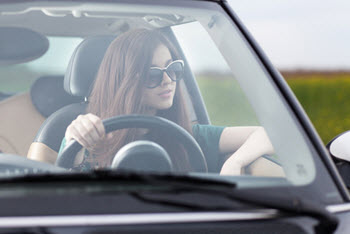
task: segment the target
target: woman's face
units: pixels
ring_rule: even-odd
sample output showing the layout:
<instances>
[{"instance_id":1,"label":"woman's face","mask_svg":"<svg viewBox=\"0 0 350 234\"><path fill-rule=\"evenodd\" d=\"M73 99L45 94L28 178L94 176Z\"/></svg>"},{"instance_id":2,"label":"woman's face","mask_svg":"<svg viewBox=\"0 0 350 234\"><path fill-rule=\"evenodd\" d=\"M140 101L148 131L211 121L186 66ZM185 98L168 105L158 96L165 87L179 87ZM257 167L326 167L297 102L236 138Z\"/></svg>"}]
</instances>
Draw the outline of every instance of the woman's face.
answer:
<instances>
[{"instance_id":1,"label":"woman's face","mask_svg":"<svg viewBox=\"0 0 350 234\"><path fill-rule=\"evenodd\" d=\"M173 100L176 88L176 82L172 81L168 76L166 72L163 72L163 79L160 85L152 89L144 87L143 98L143 104L149 108L150 113L154 113L158 110L162 110L170 108L173 104ZM168 64L172 62L172 58L169 49L161 43L155 50L152 60L151 67L165 68Z\"/></svg>"}]
</instances>

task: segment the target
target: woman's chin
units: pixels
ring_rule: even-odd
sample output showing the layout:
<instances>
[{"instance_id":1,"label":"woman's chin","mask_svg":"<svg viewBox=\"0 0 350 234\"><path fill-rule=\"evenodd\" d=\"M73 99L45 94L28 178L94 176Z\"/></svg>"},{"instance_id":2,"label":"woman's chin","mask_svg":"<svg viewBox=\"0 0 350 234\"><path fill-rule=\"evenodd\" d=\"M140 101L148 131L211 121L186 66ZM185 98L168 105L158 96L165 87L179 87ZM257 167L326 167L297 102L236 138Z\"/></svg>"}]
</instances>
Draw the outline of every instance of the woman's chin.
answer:
<instances>
[{"instance_id":1,"label":"woman's chin","mask_svg":"<svg viewBox=\"0 0 350 234\"><path fill-rule=\"evenodd\" d=\"M166 110L172 107L173 103L171 102L166 102L164 103L159 103L159 105L157 107L158 110Z\"/></svg>"}]
</instances>

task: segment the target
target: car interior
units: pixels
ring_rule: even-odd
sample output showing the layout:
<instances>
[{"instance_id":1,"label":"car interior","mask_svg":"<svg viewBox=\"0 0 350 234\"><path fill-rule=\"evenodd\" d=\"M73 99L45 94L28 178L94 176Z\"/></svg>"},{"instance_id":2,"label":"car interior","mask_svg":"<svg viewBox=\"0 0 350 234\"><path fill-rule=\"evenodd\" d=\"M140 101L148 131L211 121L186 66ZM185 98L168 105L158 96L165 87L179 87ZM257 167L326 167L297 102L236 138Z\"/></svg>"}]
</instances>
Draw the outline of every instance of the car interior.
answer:
<instances>
[{"instance_id":1,"label":"car interior","mask_svg":"<svg viewBox=\"0 0 350 234\"><path fill-rule=\"evenodd\" d=\"M77 115L84 113L89 92L93 83L94 78L105 51L115 35L105 36L87 36L74 51L64 75L39 77L33 83L29 92L21 93L12 95L4 93L0 102L0 110L2 114L0 118L1 131L0 142L0 150L4 153L19 155L34 160L54 164L57 158L57 154L66 128ZM14 50L8 49L1 59L0 64L15 64L36 59L46 52L49 45L46 36L32 30L13 27L2 27L0 30L6 30L5 48L18 48ZM209 116L194 75L189 66L185 66L185 86L184 90L191 117L192 123L210 124ZM281 164L269 157L261 157L245 169L247 174L259 176L270 176L285 177ZM170 26L166 26L161 29L179 50L186 63L186 58ZM19 38L26 38L26 42L15 40ZM219 165L215 172L219 172L221 166ZM12 113L16 113L15 118Z\"/></svg>"},{"instance_id":2,"label":"car interior","mask_svg":"<svg viewBox=\"0 0 350 234\"><path fill-rule=\"evenodd\" d=\"M36 79L31 86L30 91L22 93L14 94L3 93L0 108L2 114L0 118L1 125L0 148L1 152L19 155L26 156L30 146L37 132L44 120L54 112L67 104L79 101L79 98L74 97L66 93L63 88L63 76L43 76ZM46 37L29 29L13 27L0 27L1 34L6 36L2 38L2 45L4 49L2 54L1 61L1 65L10 65L32 60L37 58L46 52L49 45Z\"/></svg>"}]
</instances>

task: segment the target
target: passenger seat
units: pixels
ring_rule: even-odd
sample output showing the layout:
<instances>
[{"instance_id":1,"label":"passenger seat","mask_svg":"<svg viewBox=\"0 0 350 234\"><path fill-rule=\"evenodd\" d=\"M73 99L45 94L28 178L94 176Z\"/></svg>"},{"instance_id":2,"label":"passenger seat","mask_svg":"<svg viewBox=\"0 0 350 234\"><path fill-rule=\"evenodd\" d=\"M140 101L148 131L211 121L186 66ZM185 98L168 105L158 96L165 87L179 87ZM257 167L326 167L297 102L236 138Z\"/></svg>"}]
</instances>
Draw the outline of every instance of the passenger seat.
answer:
<instances>
[{"instance_id":1,"label":"passenger seat","mask_svg":"<svg viewBox=\"0 0 350 234\"><path fill-rule=\"evenodd\" d=\"M47 117L57 110L66 105L75 102L79 102L81 99L68 95L63 88L63 76L45 76L36 80L31 87L30 92L15 95L0 102L0 152L5 153L26 156L30 146L40 127Z\"/></svg>"},{"instance_id":2,"label":"passenger seat","mask_svg":"<svg viewBox=\"0 0 350 234\"><path fill-rule=\"evenodd\" d=\"M3 153L14 154L24 156L26 156L27 152L32 141L35 136L37 131L45 119L36 109L32 102L30 97L30 93L27 92L10 97L0 102L0 151Z\"/></svg>"}]
</instances>

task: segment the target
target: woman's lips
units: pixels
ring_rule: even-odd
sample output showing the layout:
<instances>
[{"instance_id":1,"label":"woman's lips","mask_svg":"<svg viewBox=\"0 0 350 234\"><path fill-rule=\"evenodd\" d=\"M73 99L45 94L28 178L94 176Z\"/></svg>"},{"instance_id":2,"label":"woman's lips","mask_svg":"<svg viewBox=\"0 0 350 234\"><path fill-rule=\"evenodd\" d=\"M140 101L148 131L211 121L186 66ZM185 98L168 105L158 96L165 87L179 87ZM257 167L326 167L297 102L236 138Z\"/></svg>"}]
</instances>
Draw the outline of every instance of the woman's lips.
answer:
<instances>
[{"instance_id":1,"label":"woman's lips","mask_svg":"<svg viewBox=\"0 0 350 234\"><path fill-rule=\"evenodd\" d=\"M165 91L164 91L158 94L161 98L167 98L171 97L172 93L172 91L171 90L167 90Z\"/></svg>"}]
</instances>

